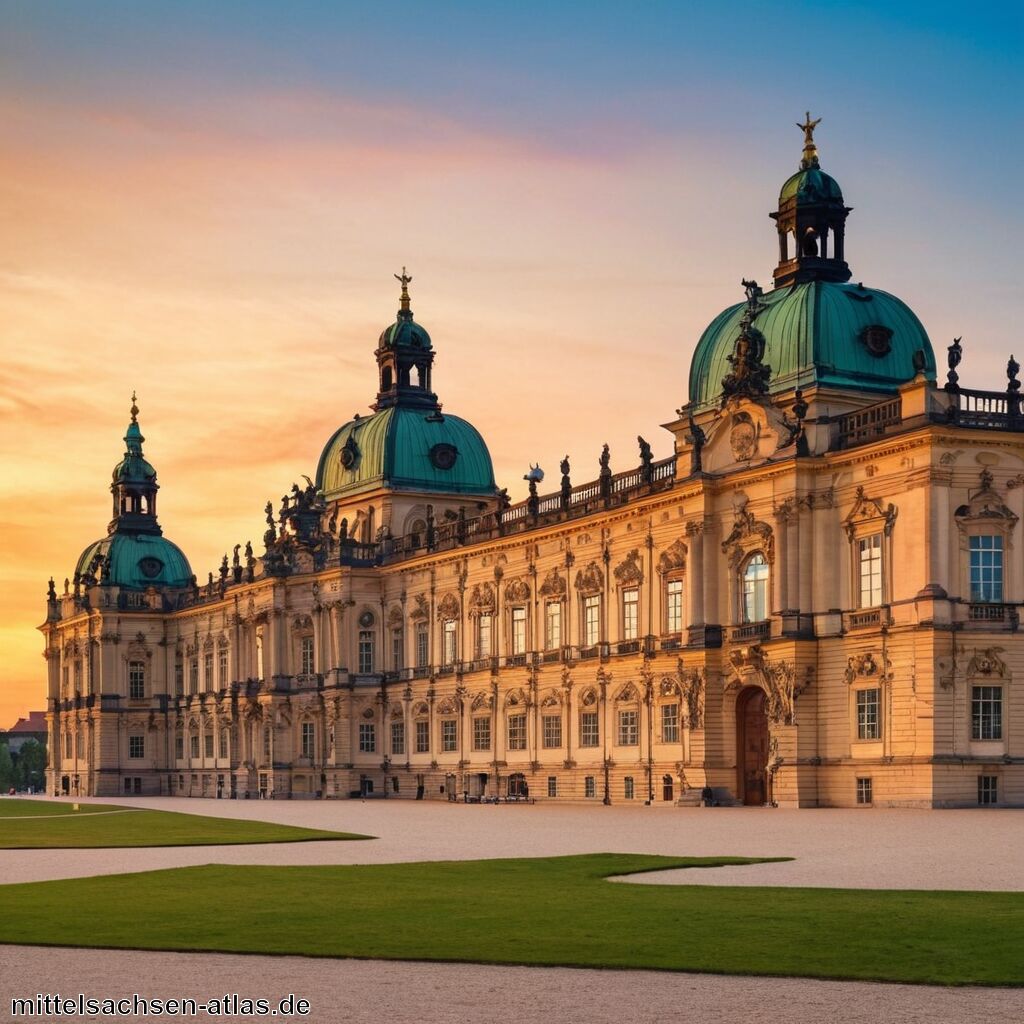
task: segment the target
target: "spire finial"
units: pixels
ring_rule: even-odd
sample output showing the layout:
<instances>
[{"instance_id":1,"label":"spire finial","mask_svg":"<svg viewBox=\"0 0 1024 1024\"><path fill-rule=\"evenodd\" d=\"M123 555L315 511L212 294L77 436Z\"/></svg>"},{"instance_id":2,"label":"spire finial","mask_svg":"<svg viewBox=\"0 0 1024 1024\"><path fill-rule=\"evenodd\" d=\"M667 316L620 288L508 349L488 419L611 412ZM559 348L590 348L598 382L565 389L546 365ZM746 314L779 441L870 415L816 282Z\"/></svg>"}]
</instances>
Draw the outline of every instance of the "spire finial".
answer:
<instances>
[{"instance_id":1,"label":"spire finial","mask_svg":"<svg viewBox=\"0 0 1024 1024\"><path fill-rule=\"evenodd\" d=\"M137 404L137 397L134 389L131 397L132 403L130 410L131 420L132 423L137 423L137 418L139 411Z\"/></svg>"},{"instance_id":2,"label":"spire finial","mask_svg":"<svg viewBox=\"0 0 1024 1024\"><path fill-rule=\"evenodd\" d=\"M804 123L797 123L797 127L804 131L804 142L803 157L801 163L801 170L819 166L819 159L814 137L814 130L822 119L820 118L812 120L808 110Z\"/></svg>"},{"instance_id":3,"label":"spire finial","mask_svg":"<svg viewBox=\"0 0 1024 1024\"><path fill-rule=\"evenodd\" d=\"M400 299L400 311L407 313L410 311L410 298L408 290L408 284L412 282L412 277L407 274L405 265L403 266L401 275L392 275L401 283L402 289Z\"/></svg>"}]
</instances>

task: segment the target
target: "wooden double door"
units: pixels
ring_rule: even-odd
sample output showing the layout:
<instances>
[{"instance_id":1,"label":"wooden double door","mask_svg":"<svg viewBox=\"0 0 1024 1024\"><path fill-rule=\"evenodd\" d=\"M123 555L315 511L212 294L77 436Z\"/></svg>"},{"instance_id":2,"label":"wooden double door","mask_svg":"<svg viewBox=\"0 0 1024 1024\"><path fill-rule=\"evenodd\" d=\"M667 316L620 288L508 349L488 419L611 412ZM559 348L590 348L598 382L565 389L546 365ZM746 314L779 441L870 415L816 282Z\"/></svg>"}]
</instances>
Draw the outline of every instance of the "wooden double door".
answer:
<instances>
[{"instance_id":1,"label":"wooden double door","mask_svg":"<svg viewBox=\"0 0 1024 1024\"><path fill-rule=\"evenodd\" d=\"M736 709L737 735L737 783L738 797L744 805L761 806L768 802L767 782L768 778L768 723L765 692L760 687L748 687L738 695Z\"/></svg>"}]
</instances>

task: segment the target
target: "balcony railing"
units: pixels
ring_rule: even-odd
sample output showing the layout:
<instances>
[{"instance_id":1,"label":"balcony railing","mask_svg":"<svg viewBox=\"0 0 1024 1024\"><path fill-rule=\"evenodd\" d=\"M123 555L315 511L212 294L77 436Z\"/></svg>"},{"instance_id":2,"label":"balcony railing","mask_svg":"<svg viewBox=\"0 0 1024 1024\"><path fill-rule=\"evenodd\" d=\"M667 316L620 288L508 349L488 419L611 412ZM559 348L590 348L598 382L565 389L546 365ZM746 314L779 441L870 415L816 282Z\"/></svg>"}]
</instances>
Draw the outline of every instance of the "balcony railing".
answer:
<instances>
[{"instance_id":1,"label":"balcony railing","mask_svg":"<svg viewBox=\"0 0 1024 1024\"><path fill-rule=\"evenodd\" d=\"M770 620L744 624L733 628L731 631L730 637L733 642L738 642L767 639L770 635Z\"/></svg>"},{"instance_id":2,"label":"balcony railing","mask_svg":"<svg viewBox=\"0 0 1024 1024\"><path fill-rule=\"evenodd\" d=\"M1009 610L1006 605L990 603L973 603L969 605L968 614L969 620L975 622L1003 622L1007 620Z\"/></svg>"},{"instance_id":3,"label":"balcony railing","mask_svg":"<svg viewBox=\"0 0 1024 1024\"><path fill-rule=\"evenodd\" d=\"M888 428L901 423L902 415L902 401L897 397L838 417L838 426L837 447L844 448L863 443L884 434Z\"/></svg>"},{"instance_id":4,"label":"balcony railing","mask_svg":"<svg viewBox=\"0 0 1024 1024\"><path fill-rule=\"evenodd\" d=\"M1021 400L1018 393L1009 391L997 392L946 386L949 402L945 417L948 422L961 426L981 429L1024 430L1024 417L1021 413Z\"/></svg>"}]
</instances>

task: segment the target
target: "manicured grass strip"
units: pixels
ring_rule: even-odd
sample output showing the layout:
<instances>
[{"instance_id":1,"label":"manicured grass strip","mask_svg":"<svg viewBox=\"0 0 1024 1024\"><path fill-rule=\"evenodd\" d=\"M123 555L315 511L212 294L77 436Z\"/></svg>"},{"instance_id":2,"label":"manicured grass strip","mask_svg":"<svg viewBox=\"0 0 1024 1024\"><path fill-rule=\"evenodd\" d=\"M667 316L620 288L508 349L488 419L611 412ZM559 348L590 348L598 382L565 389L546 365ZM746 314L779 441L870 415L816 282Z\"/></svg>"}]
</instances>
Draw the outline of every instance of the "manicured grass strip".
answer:
<instances>
[{"instance_id":1,"label":"manicured grass strip","mask_svg":"<svg viewBox=\"0 0 1024 1024\"><path fill-rule=\"evenodd\" d=\"M124 813L81 815L70 814L54 818L0 819L0 849L103 848L220 845L362 839L371 838L366 836L296 827L245 819L229 819L146 809L128 809Z\"/></svg>"},{"instance_id":2,"label":"manicured grass strip","mask_svg":"<svg viewBox=\"0 0 1024 1024\"><path fill-rule=\"evenodd\" d=\"M601 854L563 858L316 867L210 866L0 887L0 942L130 948L674 970L947 984L1021 985L1024 980L1024 898L1023 894L610 884L606 877L640 871L751 862L740 858L681 858Z\"/></svg>"},{"instance_id":3,"label":"manicured grass strip","mask_svg":"<svg viewBox=\"0 0 1024 1024\"><path fill-rule=\"evenodd\" d=\"M73 802L65 802L6 797L0 799L0 820L11 817L50 816L81 814L91 814L105 812L130 811L135 809L114 805L92 804L80 803L78 812L73 810Z\"/></svg>"}]
</instances>

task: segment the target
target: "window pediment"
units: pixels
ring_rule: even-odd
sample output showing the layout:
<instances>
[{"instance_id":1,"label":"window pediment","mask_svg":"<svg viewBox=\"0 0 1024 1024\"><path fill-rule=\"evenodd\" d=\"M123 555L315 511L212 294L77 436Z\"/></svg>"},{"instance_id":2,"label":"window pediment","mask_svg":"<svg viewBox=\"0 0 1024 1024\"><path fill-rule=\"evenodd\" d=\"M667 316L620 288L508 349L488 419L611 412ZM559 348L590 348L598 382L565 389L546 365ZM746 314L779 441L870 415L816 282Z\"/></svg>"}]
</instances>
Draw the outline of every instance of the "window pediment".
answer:
<instances>
[{"instance_id":1,"label":"window pediment","mask_svg":"<svg viewBox=\"0 0 1024 1024\"><path fill-rule=\"evenodd\" d=\"M620 586L627 586L641 584L644 578L642 568L640 551L634 548L614 569L614 575L617 582Z\"/></svg>"},{"instance_id":2,"label":"window pediment","mask_svg":"<svg viewBox=\"0 0 1024 1024\"><path fill-rule=\"evenodd\" d=\"M686 544L680 539L676 539L660 556L658 562L658 571L664 575L672 572L685 570L686 560L688 550Z\"/></svg>"},{"instance_id":3,"label":"window pediment","mask_svg":"<svg viewBox=\"0 0 1024 1024\"><path fill-rule=\"evenodd\" d=\"M898 509L891 503L884 507L880 499L868 497L863 486L858 486L854 503L844 520L844 527L851 541L858 533L872 532L881 530L886 536L890 535L898 514Z\"/></svg>"},{"instance_id":4,"label":"window pediment","mask_svg":"<svg viewBox=\"0 0 1024 1024\"><path fill-rule=\"evenodd\" d=\"M592 561L584 569L577 572L575 583L576 589L582 594L593 594L598 593L602 590L604 582L604 575L597 563Z\"/></svg>"},{"instance_id":5,"label":"window pediment","mask_svg":"<svg viewBox=\"0 0 1024 1024\"><path fill-rule=\"evenodd\" d=\"M722 543L722 550L728 557L730 567L735 570L747 556L757 550L763 551L766 560L770 565L774 563L774 536L772 528L769 524L759 520L752 513L745 509L737 510L732 531Z\"/></svg>"}]
</instances>

